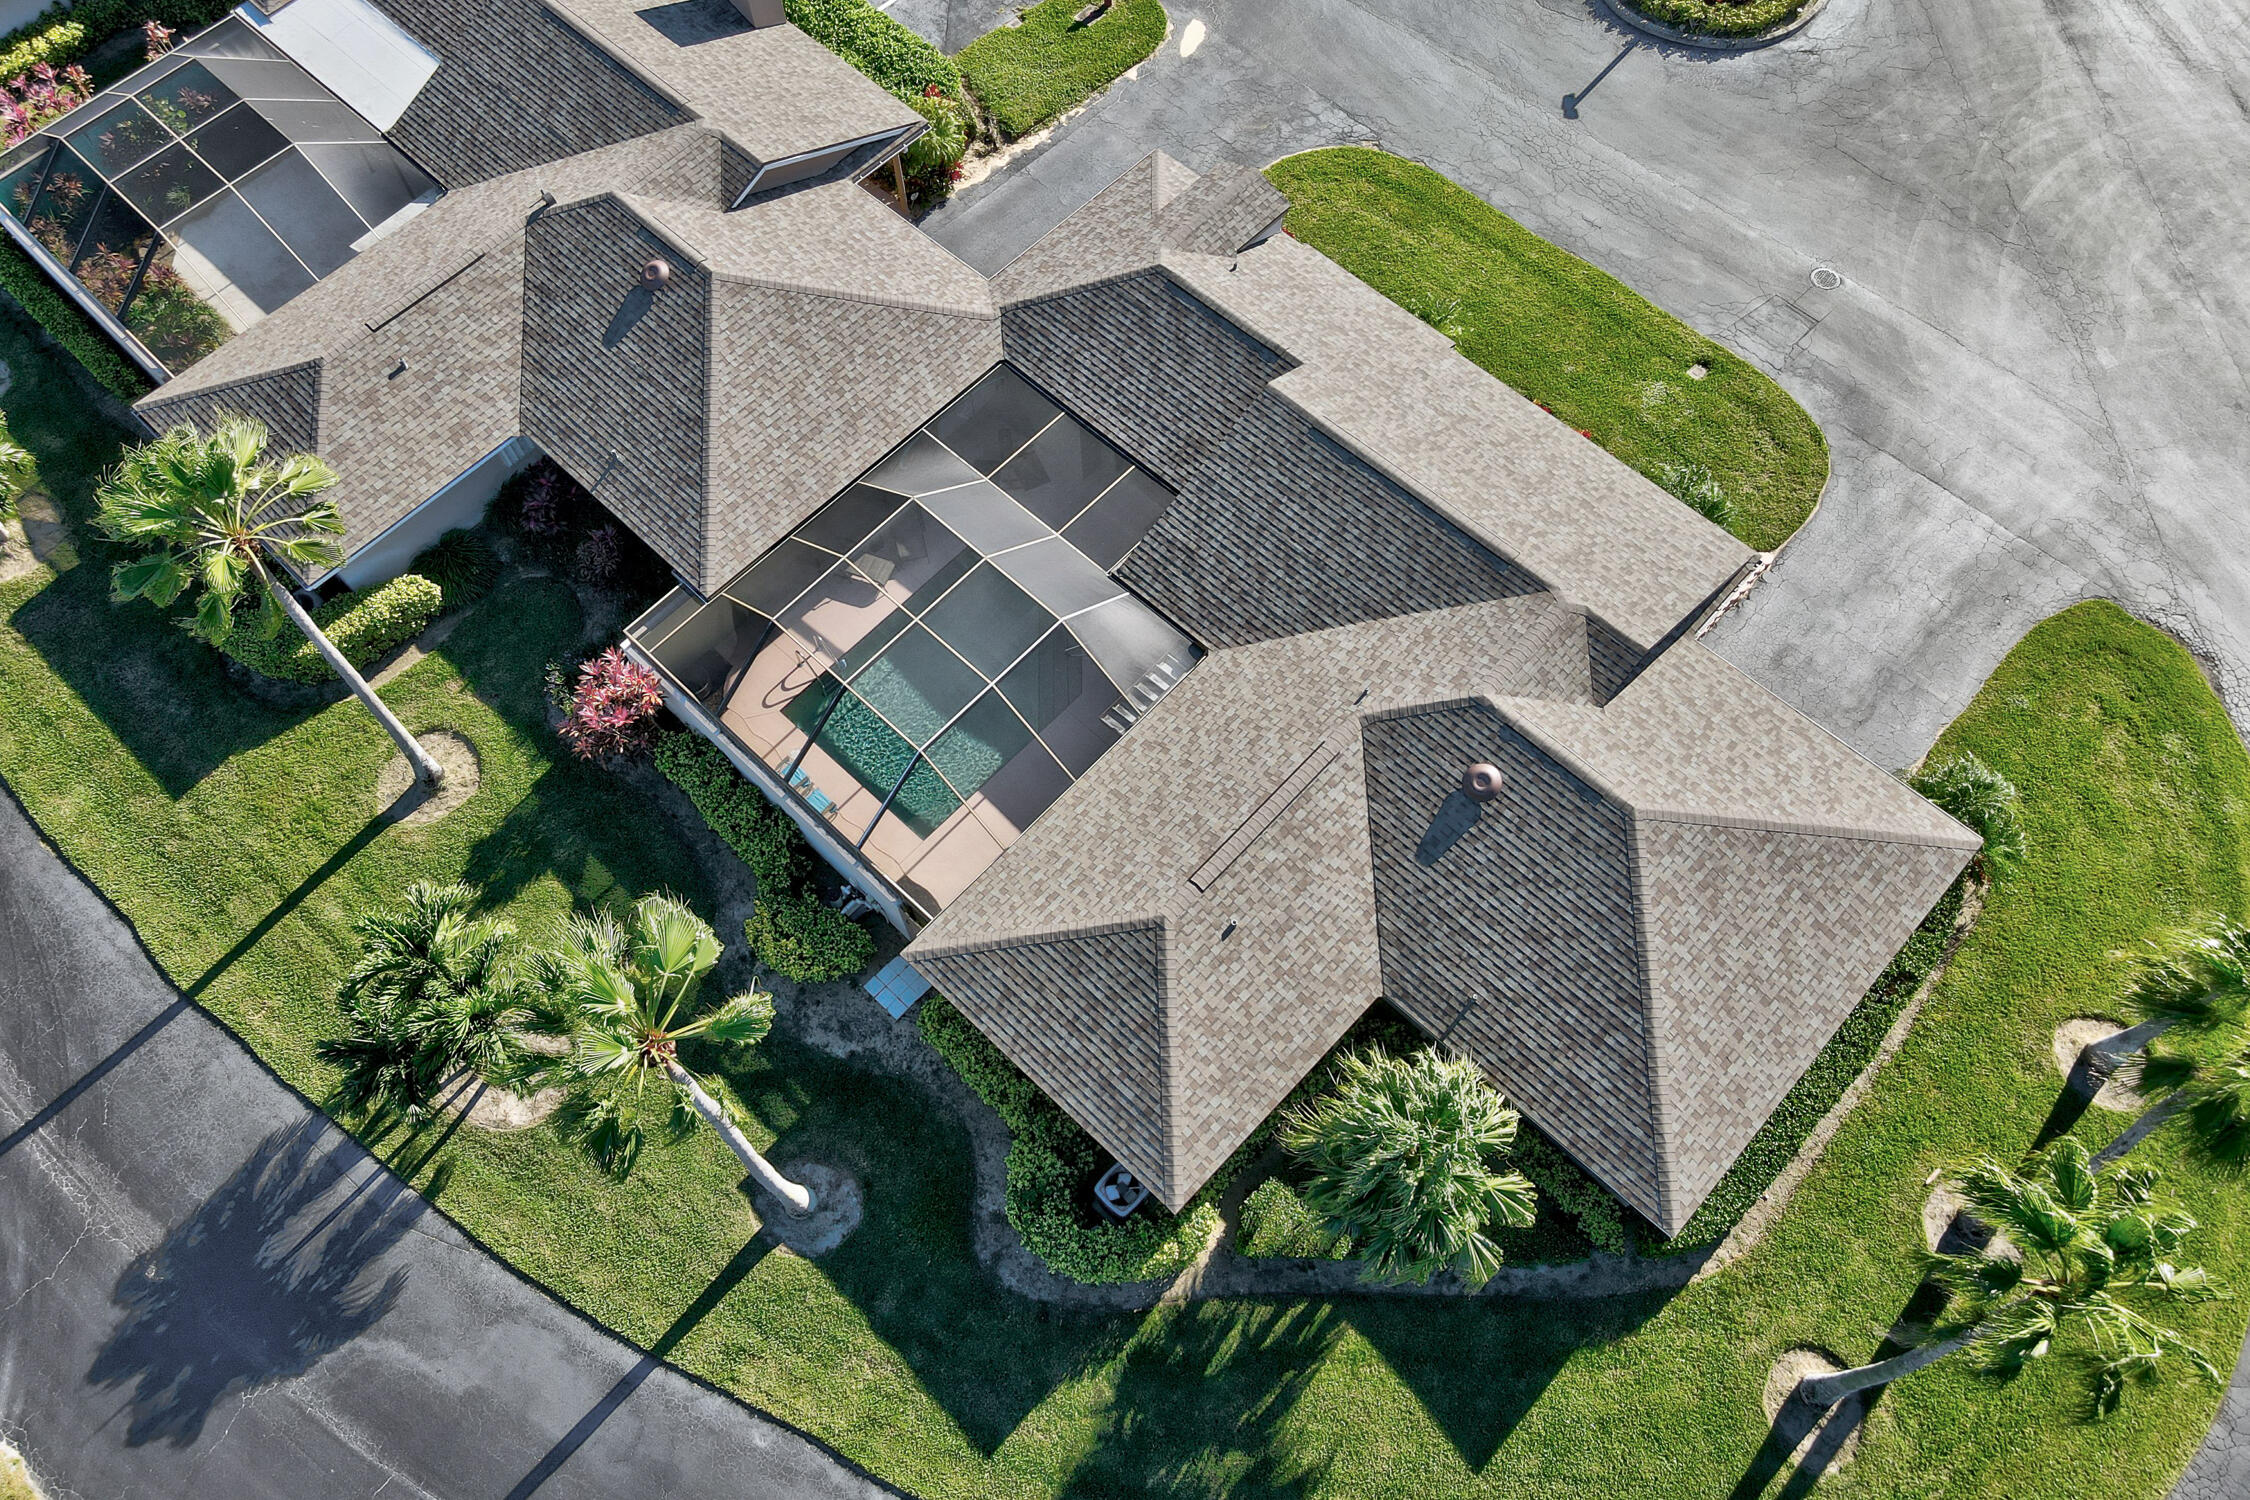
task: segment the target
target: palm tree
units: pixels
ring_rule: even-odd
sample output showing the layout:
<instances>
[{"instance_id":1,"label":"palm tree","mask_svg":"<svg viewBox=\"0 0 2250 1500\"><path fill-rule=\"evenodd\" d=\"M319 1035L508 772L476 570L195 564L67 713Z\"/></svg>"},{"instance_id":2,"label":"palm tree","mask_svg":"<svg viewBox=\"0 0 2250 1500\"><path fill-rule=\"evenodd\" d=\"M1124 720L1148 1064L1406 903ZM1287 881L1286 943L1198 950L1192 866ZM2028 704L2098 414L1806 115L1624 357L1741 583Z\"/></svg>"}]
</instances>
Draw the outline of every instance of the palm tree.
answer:
<instances>
[{"instance_id":1,"label":"palm tree","mask_svg":"<svg viewBox=\"0 0 2250 1500\"><path fill-rule=\"evenodd\" d=\"M361 958L347 976L338 998L350 1030L345 1037L321 1040L315 1051L344 1072L331 1097L343 1109L418 1122L428 1115L446 1082L465 1069L491 1081L521 1070L529 1061L518 1035L542 1019L510 961L514 932L507 924L470 919L477 893L466 885L435 886L420 881L409 888L402 911L359 918L354 925L364 944Z\"/></svg>"},{"instance_id":2,"label":"palm tree","mask_svg":"<svg viewBox=\"0 0 2250 1500\"><path fill-rule=\"evenodd\" d=\"M2020 793L2011 781L1971 752L1957 751L1905 777L1912 788L1984 839L1979 858L1994 876L2003 875L2020 866L2028 849L2022 822Z\"/></svg>"},{"instance_id":3,"label":"palm tree","mask_svg":"<svg viewBox=\"0 0 2250 1500\"><path fill-rule=\"evenodd\" d=\"M815 1201L811 1190L782 1176L754 1147L708 1088L679 1058L679 1045L694 1038L722 1044L754 1044L769 1032L773 1016L770 994L748 991L707 1010L699 1005L699 990L720 956L721 946L712 928L676 897L652 894L639 899L624 926L606 914L571 920L558 949L535 960L535 972L569 1013L576 1043L566 1068L583 1091L576 1111L595 1157L621 1175L630 1172L644 1139L643 1109L663 1103L675 1130L689 1129L698 1115L731 1147L753 1179L797 1217L810 1212Z\"/></svg>"},{"instance_id":4,"label":"palm tree","mask_svg":"<svg viewBox=\"0 0 2250 1500\"><path fill-rule=\"evenodd\" d=\"M1453 1267L1472 1285L1482 1285L1501 1267L1501 1251L1484 1231L1492 1223L1526 1228L1535 1216L1534 1187L1522 1174L1497 1171L1491 1163L1512 1148L1519 1118L1471 1063L1427 1050L1404 1059L1377 1051L1341 1058L1336 1092L1288 1114L1281 1140L1314 1174L1302 1196L1333 1232L1347 1235L1367 1252L1373 1275L1422 1283L1438 1270Z\"/></svg>"},{"instance_id":5,"label":"palm tree","mask_svg":"<svg viewBox=\"0 0 2250 1500\"><path fill-rule=\"evenodd\" d=\"M270 435L262 422L226 415L206 438L184 423L130 452L102 483L98 523L108 537L143 552L113 570L113 596L119 603L139 597L166 608L192 585L199 590L192 627L213 646L223 645L235 627L235 612L246 590L258 584L258 629L270 638L286 616L389 733L425 785L436 787L444 772L315 623L271 565L275 558L300 569L337 566L344 525L334 503L313 498L336 483L336 473L313 454L292 454L273 464L265 459Z\"/></svg>"},{"instance_id":6,"label":"palm tree","mask_svg":"<svg viewBox=\"0 0 2250 1500\"><path fill-rule=\"evenodd\" d=\"M2246 1045L2244 1024L2238 1019L2226 1044L2219 1049L2224 1060L2212 1062L2184 1052L2150 1050L2134 1079L2137 1090L2153 1100L2126 1129L2092 1158L2097 1169L2124 1157L2156 1130L2177 1119L2183 1121L2192 1148L2207 1161L2233 1174L2250 1165L2250 1045Z\"/></svg>"},{"instance_id":7,"label":"palm tree","mask_svg":"<svg viewBox=\"0 0 2250 1500\"><path fill-rule=\"evenodd\" d=\"M1986 1161L1962 1176L1969 1212L1997 1233L1980 1251L1934 1257L1933 1275L1951 1294L1954 1314L1939 1337L1887 1360L1802 1381L1791 1398L1818 1410L1920 1370L1964 1348L1980 1347L1990 1372L2007 1375L2050 1353L2056 1340L2074 1332L2086 1338L2097 1414L2107 1414L2118 1406L2128 1377L2154 1378L2173 1360L2184 1360L2207 1379L2220 1380L2219 1368L2175 1330L2153 1321L2134 1305L2145 1301L2206 1299L2219 1294L2203 1269L2177 1269L2170 1258L2197 1224L2185 1211L2155 1202L2153 1169L2095 1169L2081 1143L2067 1138L2019 1173Z\"/></svg>"},{"instance_id":8,"label":"palm tree","mask_svg":"<svg viewBox=\"0 0 2250 1500\"><path fill-rule=\"evenodd\" d=\"M13 440L4 424L0 424L0 522L14 520L18 517L22 497L39 484L39 476L35 458L31 453ZM0 548L5 546L4 537L0 537Z\"/></svg>"},{"instance_id":9,"label":"palm tree","mask_svg":"<svg viewBox=\"0 0 2250 1500\"><path fill-rule=\"evenodd\" d=\"M2070 1087L2089 1097L2119 1064L2177 1026L2199 1031L2239 1018L2250 1003L2250 926L2227 918L2199 930L2176 933L2147 943L2124 997L2125 1009L2139 1019L2135 1024L2086 1044L2070 1072Z\"/></svg>"}]
</instances>

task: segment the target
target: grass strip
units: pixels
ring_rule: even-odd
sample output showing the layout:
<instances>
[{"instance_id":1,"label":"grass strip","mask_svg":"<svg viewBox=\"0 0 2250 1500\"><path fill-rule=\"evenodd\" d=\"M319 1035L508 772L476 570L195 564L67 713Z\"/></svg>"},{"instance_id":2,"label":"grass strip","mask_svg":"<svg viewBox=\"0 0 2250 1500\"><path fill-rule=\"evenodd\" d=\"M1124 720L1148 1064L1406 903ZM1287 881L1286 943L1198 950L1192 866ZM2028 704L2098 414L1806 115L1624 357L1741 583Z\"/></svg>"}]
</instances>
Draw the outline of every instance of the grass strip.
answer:
<instances>
[{"instance_id":1,"label":"grass strip","mask_svg":"<svg viewBox=\"0 0 2250 1500\"><path fill-rule=\"evenodd\" d=\"M1760 551L1778 547L1811 515L1829 472L1825 439L1807 412L1763 372L1602 271L1549 243L1432 169L1371 148L1337 146L1283 159L1266 174L1291 201L1288 231L1451 336L1462 354L1659 484L1677 491L1706 475L1717 483L1731 509L1730 531Z\"/></svg>"},{"instance_id":2,"label":"grass strip","mask_svg":"<svg viewBox=\"0 0 2250 1500\"><path fill-rule=\"evenodd\" d=\"M1083 24L1075 21L1086 0L1043 0L1023 12L1020 24L999 27L977 39L956 56L963 75L995 123L1011 140L1032 133L1094 95L1149 56L1163 39L1169 21L1160 0L1115 0L1103 14Z\"/></svg>"}]
</instances>

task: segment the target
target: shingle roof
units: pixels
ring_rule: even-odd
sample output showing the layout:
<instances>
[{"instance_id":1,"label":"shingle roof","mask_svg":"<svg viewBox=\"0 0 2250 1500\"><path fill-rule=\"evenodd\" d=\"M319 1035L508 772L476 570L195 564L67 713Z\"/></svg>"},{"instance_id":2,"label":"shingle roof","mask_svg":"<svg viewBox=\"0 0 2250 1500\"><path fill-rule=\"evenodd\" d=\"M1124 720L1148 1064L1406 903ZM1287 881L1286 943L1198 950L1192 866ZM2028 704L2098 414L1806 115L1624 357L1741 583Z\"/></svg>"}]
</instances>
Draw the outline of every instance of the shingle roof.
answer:
<instances>
[{"instance_id":1,"label":"shingle roof","mask_svg":"<svg viewBox=\"0 0 2250 1500\"><path fill-rule=\"evenodd\" d=\"M441 59L439 67L389 134L441 182L452 189L592 151L688 122L691 115L536 0L377 0L378 7Z\"/></svg>"},{"instance_id":2,"label":"shingle roof","mask_svg":"<svg viewBox=\"0 0 2250 1500\"><path fill-rule=\"evenodd\" d=\"M817 150L885 131L921 130L922 116L822 45L790 24L754 29L728 0L680 0L654 7L641 0L543 0L547 5L748 155L761 163Z\"/></svg>"},{"instance_id":3,"label":"shingle roof","mask_svg":"<svg viewBox=\"0 0 2250 1500\"><path fill-rule=\"evenodd\" d=\"M1691 641L1672 646L1605 707L1592 701L1586 616L1547 593L1222 649L1205 661L911 944L908 956L982 1025L989 1016L1017 1062L1175 1208L1186 1200L1365 1006L1384 996L1435 1038L1476 1060L1527 1115L1625 1201L1669 1233L1683 1224L1977 846L1975 837ZM1126 923L1163 931L1162 986L1095 995L1004 956L1065 934ZM1108 1095L1088 1095L1075 1075L1102 1068L1120 1027L1172 1060L1155 1096L1112 1077ZM1461 768L1479 761L1503 769L1504 794L1481 808L1458 793ZM1161 1151L1148 1145L1151 1109L1162 1122Z\"/></svg>"},{"instance_id":4,"label":"shingle roof","mask_svg":"<svg viewBox=\"0 0 2250 1500\"><path fill-rule=\"evenodd\" d=\"M1280 365L1269 378L1271 395L1515 567L1580 604L1633 647L1645 652L1738 574L1751 550L1460 356L1448 340L1314 250L1283 236L1237 251L1286 202L1241 167L1182 182L1179 165L1157 153L1063 221L996 278L1014 332L1018 310L1154 268L1266 346Z\"/></svg>"},{"instance_id":5,"label":"shingle roof","mask_svg":"<svg viewBox=\"0 0 2250 1500\"><path fill-rule=\"evenodd\" d=\"M384 243L243 333L140 403L154 422L238 409L266 420L292 446L317 448L343 476L332 494L347 520L346 552L359 548L473 463L518 434L531 437L703 591L715 589L1001 357L997 318L986 282L860 187L838 182L720 212L724 152L706 129L686 127L450 193ZM641 266L658 254L674 263L673 280L657 298L637 290Z\"/></svg>"}]
</instances>

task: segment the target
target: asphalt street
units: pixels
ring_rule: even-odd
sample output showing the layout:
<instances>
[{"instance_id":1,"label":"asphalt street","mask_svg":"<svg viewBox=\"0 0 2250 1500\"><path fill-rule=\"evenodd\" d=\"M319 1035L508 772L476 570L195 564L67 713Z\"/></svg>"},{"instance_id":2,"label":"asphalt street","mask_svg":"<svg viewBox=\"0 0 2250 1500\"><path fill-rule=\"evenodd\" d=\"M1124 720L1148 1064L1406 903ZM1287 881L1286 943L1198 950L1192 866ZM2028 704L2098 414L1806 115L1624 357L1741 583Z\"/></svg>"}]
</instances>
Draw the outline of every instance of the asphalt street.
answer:
<instances>
[{"instance_id":1,"label":"asphalt street","mask_svg":"<svg viewBox=\"0 0 2250 1500\"><path fill-rule=\"evenodd\" d=\"M2081 597L2109 596L2188 640L2220 680L2239 724L2250 710L2250 389L2250 119L2238 81L2250 75L2250 11L2193 0L1833 0L1800 35L1760 52L1721 56L1637 41L1592 0L1178 0L1164 49L1038 147L931 216L929 229L974 265L994 269L1146 151L1162 148L1196 168L1229 159L1257 165L1309 147L1370 141L1432 165L1767 368L1822 424L1834 465L1824 504L1746 605L1713 632L1717 649L1884 765L1916 759L2030 624ZM1825 265L1842 279L1829 291L1810 280Z\"/></svg>"},{"instance_id":2,"label":"asphalt street","mask_svg":"<svg viewBox=\"0 0 2250 1500\"><path fill-rule=\"evenodd\" d=\"M511 1273L279 1083L159 973L125 923L42 844L12 798L0 793L0 1433L22 1448L57 1500L407 1500L812 1497L857 1500L889 1493L807 1439L614 1339Z\"/></svg>"}]
</instances>

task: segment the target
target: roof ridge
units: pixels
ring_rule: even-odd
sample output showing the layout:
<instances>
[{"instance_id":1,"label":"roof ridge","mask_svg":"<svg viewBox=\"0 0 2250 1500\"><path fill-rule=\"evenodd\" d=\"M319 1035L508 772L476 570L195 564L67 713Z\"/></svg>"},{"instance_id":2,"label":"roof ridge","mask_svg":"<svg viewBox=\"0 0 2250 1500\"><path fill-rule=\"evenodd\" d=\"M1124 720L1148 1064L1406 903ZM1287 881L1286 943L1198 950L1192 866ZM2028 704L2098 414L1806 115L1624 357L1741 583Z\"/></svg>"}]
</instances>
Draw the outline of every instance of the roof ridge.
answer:
<instances>
[{"instance_id":1,"label":"roof ridge","mask_svg":"<svg viewBox=\"0 0 2250 1500\"><path fill-rule=\"evenodd\" d=\"M1785 819L1662 806L1635 807L1636 816L1649 821L1684 825L1755 830L1795 836L1828 838L1856 842L1938 848L1981 849L1983 840L1964 828L1963 840L1896 829L1867 828L1859 825L1810 823Z\"/></svg>"},{"instance_id":2,"label":"roof ridge","mask_svg":"<svg viewBox=\"0 0 2250 1500\"><path fill-rule=\"evenodd\" d=\"M999 937L974 939L964 942L920 949L916 956L934 959L944 959L996 951L1037 943L1065 941L1105 936L1123 932L1166 928L1167 917L1160 912L1114 921L1039 929Z\"/></svg>"},{"instance_id":3,"label":"roof ridge","mask_svg":"<svg viewBox=\"0 0 2250 1500\"><path fill-rule=\"evenodd\" d=\"M1640 1004L1642 1041L1640 1051L1647 1114L1645 1142L1649 1151L1655 1213L1650 1220L1661 1227L1667 1223L1673 1194L1673 1176L1666 1147L1673 1110L1667 1079L1656 1066L1658 1040L1656 995L1649 971L1647 914L1649 895L1638 830L1640 818L1635 808L1620 803L1626 823L1625 849L1628 888L1631 894L1631 945L1634 988Z\"/></svg>"},{"instance_id":4,"label":"roof ridge","mask_svg":"<svg viewBox=\"0 0 2250 1500\"><path fill-rule=\"evenodd\" d=\"M1156 1002L1157 1054L1160 1097L1158 1118L1162 1126L1160 1146L1164 1188L1169 1192L1176 1190L1181 1155L1179 1065L1171 981L1171 937L1169 921L1161 918L1156 922L1157 944Z\"/></svg>"},{"instance_id":5,"label":"roof ridge","mask_svg":"<svg viewBox=\"0 0 2250 1500\"><path fill-rule=\"evenodd\" d=\"M849 302L956 317L982 322L998 321L1001 314L997 305L989 312L968 310L961 307L914 299L853 292L776 279L716 271L704 266L713 283L752 287L844 302Z\"/></svg>"}]
</instances>

